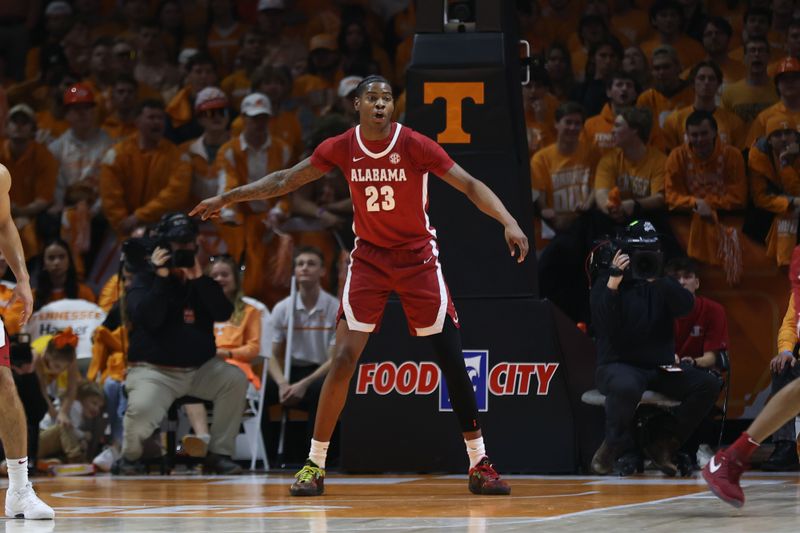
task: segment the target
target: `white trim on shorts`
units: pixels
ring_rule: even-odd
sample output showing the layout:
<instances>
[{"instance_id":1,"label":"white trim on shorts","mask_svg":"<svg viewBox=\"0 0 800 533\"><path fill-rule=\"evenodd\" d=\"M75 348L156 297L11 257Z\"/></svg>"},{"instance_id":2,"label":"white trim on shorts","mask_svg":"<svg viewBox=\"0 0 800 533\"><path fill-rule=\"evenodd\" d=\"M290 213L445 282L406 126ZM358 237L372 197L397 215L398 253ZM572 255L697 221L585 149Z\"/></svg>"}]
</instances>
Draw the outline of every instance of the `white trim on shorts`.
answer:
<instances>
[{"instance_id":1,"label":"white trim on shorts","mask_svg":"<svg viewBox=\"0 0 800 533\"><path fill-rule=\"evenodd\" d=\"M355 318L350 302L349 297L350 283L352 275L353 259L353 254L357 248L359 239L356 236L354 243L353 251L351 251L346 280L342 296L342 307L349 329L355 331L370 333L375 330L376 324L372 324L360 322Z\"/></svg>"},{"instance_id":2,"label":"white trim on shorts","mask_svg":"<svg viewBox=\"0 0 800 533\"><path fill-rule=\"evenodd\" d=\"M445 318L447 314L448 302L448 297L445 282L443 277L441 264L439 260L439 252L435 240L431 240L430 243L436 263L436 271L439 287L440 303L436 319L433 325L422 328L415 328L417 336L427 336L442 333Z\"/></svg>"}]
</instances>

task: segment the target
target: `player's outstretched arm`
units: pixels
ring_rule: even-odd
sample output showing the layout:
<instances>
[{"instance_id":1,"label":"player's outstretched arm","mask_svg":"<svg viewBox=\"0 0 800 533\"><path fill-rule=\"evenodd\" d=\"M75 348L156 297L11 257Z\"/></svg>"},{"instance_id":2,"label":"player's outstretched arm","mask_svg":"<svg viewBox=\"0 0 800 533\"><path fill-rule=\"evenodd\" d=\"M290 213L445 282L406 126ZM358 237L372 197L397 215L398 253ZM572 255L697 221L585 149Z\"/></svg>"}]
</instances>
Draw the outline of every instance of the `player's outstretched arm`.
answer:
<instances>
[{"instance_id":1,"label":"player's outstretched arm","mask_svg":"<svg viewBox=\"0 0 800 533\"><path fill-rule=\"evenodd\" d=\"M467 196L473 204L477 206L481 211L495 219L504 226L505 239L509 247L512 257L515 255L515 246L520 250L516 260L521 263L527 255L529 250L528 240L516 221L507 210L499 198L483 183L476 179L456 163L442 179L449 184Z\"/></svg>"},{"instance_id":2,"label":"player's outstretched arm","mask_svg":"<svg viewBox=\"0 0 800 533\"><path fill-rule=\"evenodd\" d=\"M200 215L203 220L216 217L221 209L230 204L252 200L265 199L283 195L323 176L324 172L313 166L310 162L310 158L306 158L291 168L279 170L271 173L254 182L234 188L222 194L206 199L193 208L189 216Z\"/></svg>"},{"instance_id":3,"label":"player's outstretched arm","mask_svg":"<svg viewBox=\"0 0 800 533\"><path fill-rule=\"evenodd\" d=\"M11 176L6 167L0 164L0 249L15 277L17 283L10 306L16 299L23 303L23 311L20 318L21 324L25 324L32 314L33 301L28 272L26 267L24 253L18 230L12 218L11 214L9 193L11 185Z\"/></svg>"}]
</instances>

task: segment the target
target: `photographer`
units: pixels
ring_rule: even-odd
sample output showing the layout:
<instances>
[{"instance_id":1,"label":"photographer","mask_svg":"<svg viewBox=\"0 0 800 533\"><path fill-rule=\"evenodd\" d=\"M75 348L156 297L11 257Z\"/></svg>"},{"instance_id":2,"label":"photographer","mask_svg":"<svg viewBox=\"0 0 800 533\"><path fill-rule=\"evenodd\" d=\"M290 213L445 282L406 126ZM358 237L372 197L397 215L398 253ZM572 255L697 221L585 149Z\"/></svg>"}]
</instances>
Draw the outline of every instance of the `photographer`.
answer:
<instances>
[{"instance_id":1,"label":"photographer","mask_svg":"<svg viewBox=\"0 0 800 533\"><path fill-rule=\"evenodd\" d=\"M591 291L591 309L596 338L598 364L596 378L598 390L606 396L606 421L605 440L593 457L591 467L594 473L604 475L611 472L618 457L624 456L622 466L626 465L629 454L635 453L633 424L636 408L645 390L654 390L682 402L675 410L673 423L660 427L657 436L644 444L645 452L664 473L675 476L677 468L673 461L673 455L710 410L719 392L719 384L713 376L688 364L678 366L673 335L673 322L675 318L686 315L693 309L693 295L671 277L661 277L661 258L657 233L650 222L636 221L627 227L619 243L615 242L606 253L614 255L610 264L593 265L602 269ZM603 257L599 252L593 255Z\"/></svg>"},{"instance_id":2,"label":"photographer","mask_svg":"<svg viewBox=\"0 0 800 533\"><path fill-rule=\"evenodd\" d=\"M220 474L238 473L242 469L230 459L244 409L247 379L240 370L217 357L214 336L214 322L224 322L230 317L233 307L219 284L204 274L197 260L197 231L194 222L185 215L179 213L163 215L150 241L127 243L126 258L134 246L141 246L146 251L152 250L149 259L150 268L137 274L127 295L126 308L131 325L130 344L128 355L129 367L125 385L128 396L128 405L124 420L122 458L115 464L114 473L135 474L144 471L141 462L142 444L159 426L170 406L177 399L187 395L214 402L214 422L210 429L209 453L205 461L206 470Z\"/></svg>"}]
</instances>

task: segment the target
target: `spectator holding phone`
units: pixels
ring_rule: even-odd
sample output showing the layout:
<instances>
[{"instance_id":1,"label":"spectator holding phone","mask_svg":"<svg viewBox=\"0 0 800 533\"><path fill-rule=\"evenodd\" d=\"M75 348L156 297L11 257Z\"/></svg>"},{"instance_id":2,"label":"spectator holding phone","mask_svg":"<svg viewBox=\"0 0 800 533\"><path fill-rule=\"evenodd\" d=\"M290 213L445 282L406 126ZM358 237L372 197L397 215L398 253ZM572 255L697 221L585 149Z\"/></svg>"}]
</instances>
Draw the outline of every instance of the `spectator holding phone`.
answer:
<instances>
[{"instance_id":1,"label":"spectator holding phone","mask_svg":"<svg viewBox=\"0 0 800 533\"><path fill-rule=\"evenodd\" d=\"M774 257L779 266L790 265L792 252L798 237L798 214L800 210L800 145L800 138L795 121L787 115L777 114L769 118L766 125L766 136L758 139L751 148L748 161L749 170L750 188L755 206L774 215L773 221L766 239L768 257Z\"/></svg>"}]
</instances>

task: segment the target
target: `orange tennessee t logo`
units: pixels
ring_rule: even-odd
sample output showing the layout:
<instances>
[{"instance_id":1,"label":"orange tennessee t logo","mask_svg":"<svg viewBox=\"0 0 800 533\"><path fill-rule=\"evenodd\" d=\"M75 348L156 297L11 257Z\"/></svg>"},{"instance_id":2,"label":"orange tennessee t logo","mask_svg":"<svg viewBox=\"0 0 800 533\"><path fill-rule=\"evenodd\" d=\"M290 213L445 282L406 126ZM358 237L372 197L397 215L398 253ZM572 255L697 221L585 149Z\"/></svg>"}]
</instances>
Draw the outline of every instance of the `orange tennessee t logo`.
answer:
<instances>
[{"instance_id":1,"label":"orange tennessee t logo","mask_svg":"<svg viewBox=\"0 0 800 533\"><path fill-rule=\"evenodd\" d=\"M442 97L446 103L446 128L437 135L437 142L445 144L469 144L471 140L471 135L465 132L462 127L462 101L468 98L472 99L475 104L484 104L484 82L425 82L424 87L424 104L430 104Z\"/></svg>"}]
</instances>

